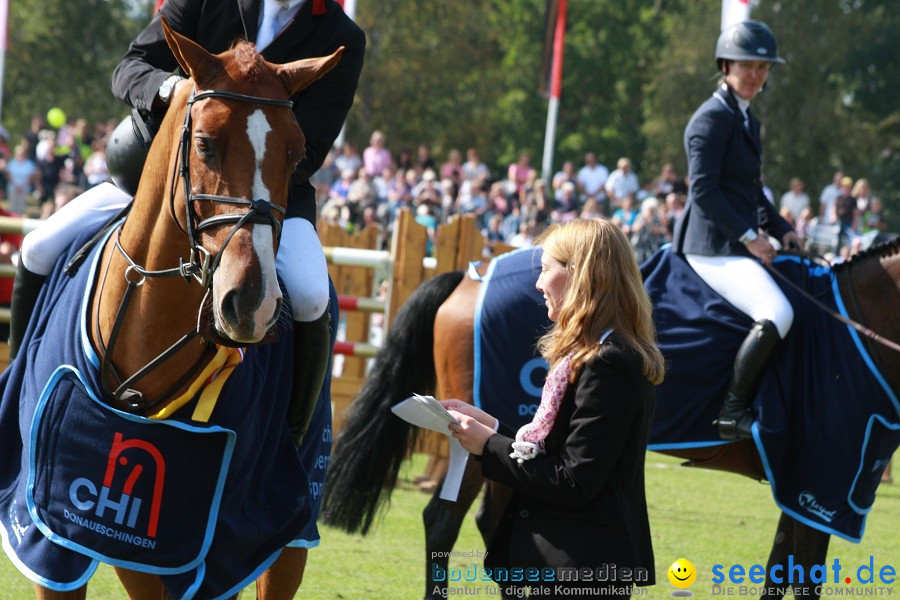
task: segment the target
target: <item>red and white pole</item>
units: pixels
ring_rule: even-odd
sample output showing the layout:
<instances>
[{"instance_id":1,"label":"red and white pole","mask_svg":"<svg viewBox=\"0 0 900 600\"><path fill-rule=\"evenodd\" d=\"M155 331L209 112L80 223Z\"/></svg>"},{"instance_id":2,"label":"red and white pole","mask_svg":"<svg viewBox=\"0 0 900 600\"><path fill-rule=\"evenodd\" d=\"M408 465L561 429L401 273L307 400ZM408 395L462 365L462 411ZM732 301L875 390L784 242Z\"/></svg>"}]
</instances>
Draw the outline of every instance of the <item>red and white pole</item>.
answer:
<instances>
[{"instance_id":1,"label":"red and white pole","mask_svg":"<svg viewBox=\"0 0 900 600\"><path fill-rule=\"evenodd\" d=\"M550 94L544 144L542 168L542 177L546 186L550 185L552 174L553 158L555 143L555 133L558 115L561 92L561 80L562 76L564 43L567 7L567 0L559 0L553 42L553 53L551 69Z\"/></svg>"}]
</instances>

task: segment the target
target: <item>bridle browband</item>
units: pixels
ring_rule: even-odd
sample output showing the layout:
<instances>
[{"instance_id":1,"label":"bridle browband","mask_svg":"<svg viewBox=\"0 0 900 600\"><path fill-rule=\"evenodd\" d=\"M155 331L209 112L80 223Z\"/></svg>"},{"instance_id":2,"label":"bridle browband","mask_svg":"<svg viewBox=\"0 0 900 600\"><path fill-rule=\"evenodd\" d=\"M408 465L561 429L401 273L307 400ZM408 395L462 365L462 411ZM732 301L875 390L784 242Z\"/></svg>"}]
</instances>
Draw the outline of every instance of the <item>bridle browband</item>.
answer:
<instances>
[{"instance_id":1,"label":"bridle browband","mask_svg":"<svg viewBox=\"0 0 900 600\"><path fill-rule=\"evenodd\" d=\"M125 273L127 287L120 302L110 334L109 344L104 346L99 329L99 319L95 319L95 333L101 352L101 379L104 390L116 400L124 402L133 410L150 410L175 393L192 378L203 365L203 361L199 361L198 368L192 368L165 393L149 402L131 386L180 350L199 334L199 325L188 332L163 352L131 376L123 380L113 367L111 359L117 338L133 293L147 278L180 276L188 283L194 279L210 293L214 273L228 244L239 229L249 223L269 225L274 229L277 247L281 233L281 223L273 214L273 210L285 214L286 208L261 199L257 199L191 192L189 153L192 123L191 110L194 103L207 98L219 98L254 104L293 108L293 101L252 96L223 90L210 90L197 93L195 87L188 101L179 144L179 174L183 183L186 212L186 233L191 252L188 261L180 260L179 266L161 270L147 270L135 262L120 243L121 226L116 233L115 248L128 263ZM206 229L230 223L234 225L217 253L213 255L198 242L199 233ZM193 206L198 200L250 207L246 212L217 215L201 220ZM174 187L170 191L170 205L174 208L175 192ZM119 384L114 389L110 384L111 377Z\"/></svg>"}]
</instances>

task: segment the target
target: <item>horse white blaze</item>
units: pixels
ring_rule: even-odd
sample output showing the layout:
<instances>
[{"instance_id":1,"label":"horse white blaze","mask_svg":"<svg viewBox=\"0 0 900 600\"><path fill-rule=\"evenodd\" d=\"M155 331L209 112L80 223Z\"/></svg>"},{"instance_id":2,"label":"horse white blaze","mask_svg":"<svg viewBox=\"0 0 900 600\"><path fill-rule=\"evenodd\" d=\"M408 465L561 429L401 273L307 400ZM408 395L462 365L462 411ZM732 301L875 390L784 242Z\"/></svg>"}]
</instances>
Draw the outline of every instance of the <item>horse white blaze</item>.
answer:
<instances>
[{"instance_id":1,"label":"horse white blaze","mask_svg":"<svg viewBox=\"0 0 900 600\"><path fill-rule=\"evenodd\" d=\"M274 314L282 295L276 276L274 239L272 227L269 225L253 224L253 245L256 250L266 291L266 295L254 318L256 327L266 331L271 324ZM247 131L255 156L255 165L252 192L254 199L262 199L271 203L271 194L262 181L262 167L266 151L266 137L272 128L262 110L258 109L248 117Z\"/></svg>"},{"instance_id":2,"label":"horse white blaze","mask_svg":"<svg viewBox=\"0 0 900 600\"><path fill-rule=\"evenodd\" d=\"M251 224L253 248L259 263L265 294L253 316L253 337L260 340L277 317L275 313L282 295L277 279L275 265L275 254L273 231L271 225ZM261 199L271 203L271 194L264 184L262 178L262 167L265 157L267 135L272 129L263 111L258 109L248 117L246 130L252 148L254 152L253 169L252 199ZM226 325L226 331L232 329ZM224 324L221 319L219 324Z\"/></svg>"}]
</instances>

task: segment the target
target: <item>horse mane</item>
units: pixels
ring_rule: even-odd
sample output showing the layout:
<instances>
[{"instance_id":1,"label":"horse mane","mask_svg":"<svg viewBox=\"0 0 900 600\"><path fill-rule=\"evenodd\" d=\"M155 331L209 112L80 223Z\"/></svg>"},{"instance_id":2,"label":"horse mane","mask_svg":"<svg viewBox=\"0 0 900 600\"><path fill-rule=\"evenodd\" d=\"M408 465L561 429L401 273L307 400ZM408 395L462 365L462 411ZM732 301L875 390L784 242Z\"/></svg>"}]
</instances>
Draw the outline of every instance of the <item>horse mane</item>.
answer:
<instances>
[{"instance_id":1,"label":"horse mane","mask_svg":"<svg viewBox=\"0 0 900 600\"><path fill-rule=\"evenodd\" d=\"M872 258L879 258L891 256L900 252L900 236L886 242L882 242L854 255L847 261L834 265L832 269L836 272Z\"/></svg>"}]
</instances>

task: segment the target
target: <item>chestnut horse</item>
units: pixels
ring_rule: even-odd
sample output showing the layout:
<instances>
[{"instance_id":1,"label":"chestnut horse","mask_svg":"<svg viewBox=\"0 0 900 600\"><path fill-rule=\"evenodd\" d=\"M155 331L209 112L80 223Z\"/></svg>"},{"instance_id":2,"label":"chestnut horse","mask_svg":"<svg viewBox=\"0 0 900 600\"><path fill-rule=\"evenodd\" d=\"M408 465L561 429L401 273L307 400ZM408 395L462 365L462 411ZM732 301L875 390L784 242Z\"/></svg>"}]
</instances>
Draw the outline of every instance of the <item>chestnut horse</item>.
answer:
<instances>
[{"instance_id":1,"label":"chestnut horse","mask_svg":"<svg viewBox=\"0 0 900 600\"><path fill-rule=\"evenodd\" d=\"M390 413L391 406L415 393L431 393L439 397L473 401L474 363L474 319L480 283L457 271L436 276L417 289L392 323L385 342L360 393L349 408L329 466L323 510L324 521L350 532L367 532L396 483L399 468L414 443L418 430ZM897 313L900 302L900 241L893 241L834 269L842 298L853 298L848 307L849 316L891 340L900 338L900 320ZM469 460L457 503L440 500L437 491L424 511L426 539L426 598L432 598L436 586L445 591L446 582L432 580L432 562L445 571L449 556L465 514L486 482L483 502L475 519L487 545L509 495L508 489L481 478L479 462ZM782 513L769 561L772 565L793 554L795 562L807 566L824 562L830 536ZM759 479L766 478L756 448L750 440L730 444L665 451L688 460L686 464L728 470ZM866 340L867 348L895 394L900 388L900 353Z\"/></svg>"},{"instance_id":2,"label":"chestnut horse","mask_svg":"<svg viewBox=\"0 0 900 600\"><path fill-rule=\"evenodd\" d=\"M289 98L328 72L338 62L342 48L330 56L277 65L266 62L249 42L240 42L216 56L171 29L163 19L166 40L190 81L172 103L152 144L133 205L123 224L109 234L99 251L83 329L99 361L100 379L110 405L129 422L166 419L179 408L177 399L198 400L192 385L220 351L249 346L243 360L269 350L259 345L276 324L285 322L282 292L276 278L275 259L292 171L304 155L305 139L294 116ZM300 585L306 560L306 548L285 546L298 535L302 516L309 517L308 484L291 482L288 488L302 491L282 504L245 518L254 525L249 536L275 531L268 543L276 548L259 555L240 556L242 543L233 543L224 552L235 554L222 562L248 569L222 586L231 593L256 578L259 599L292 598ZM192 564L185 592L168 592L160 575L184 575L186 570L154 568L142 570L129 555L112 563L130 598L155 599L178 595L209 595L200 586L201 579L216 577L201 560L209 550L221 551L220 532L232 524L215 520L218 503L205 530L209 538ZM255 442L255 457L267 446L289 454L283 461L297 470L268 473L266 483L277 489L302 468L280 410L286 410L287 399L263 398L272 425ZM92 567L71 585L45 588L30 570L37 598L84 598ZM83 478L67 492L75 506L100 505L94 484ZM237 459L241 439L232 431L218 427L217 432L231 435L224 465L250 465L257 473L271 470L248 459ZM222 468L214 498L224 507L229 488L251 475ZM266 375L261 367L245 367L256 381L285 380L290 394L289 358L275 364L280 373ZM156 461L157 488L174 463L200 458L186 451ZM109 480L117 467L134 461L134 455L114 454L107 444ZM238 498L244 511L268 503L264 486L255 498ZM189 496L194 480L168 482L165 489ZM140 479L141 466L132 467L124 494ZM256 406L238 406L252 420ZM89 547L82 552L95 560L101 552ZM157 541L146 536L135 543L155 545ZM242 365L238 365L228 383L238 380ZM128 495L117 503L111 507L128 506ZM137 443L156 451L151 442ZM117 432L113 450L123 437ZM15 535L31 528L23 524Z\"/></svg>"}]
</instances>

